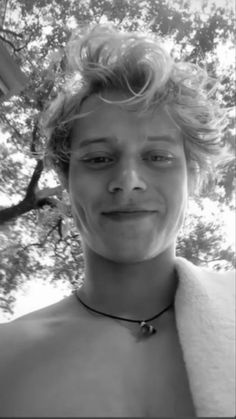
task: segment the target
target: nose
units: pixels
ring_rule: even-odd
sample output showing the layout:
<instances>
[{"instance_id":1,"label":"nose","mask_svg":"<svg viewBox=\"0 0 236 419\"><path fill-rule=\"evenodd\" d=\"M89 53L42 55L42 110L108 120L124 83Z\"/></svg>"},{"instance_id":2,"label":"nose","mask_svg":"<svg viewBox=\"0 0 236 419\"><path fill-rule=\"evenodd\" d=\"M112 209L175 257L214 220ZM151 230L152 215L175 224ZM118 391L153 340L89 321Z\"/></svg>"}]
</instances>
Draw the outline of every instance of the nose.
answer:
<instances>
[{"instance_id":1,"label":"nose","mask_svg":"<svg viewBox=\"0 0 236 419\"><path fill-rule=\"evenodd\" d=\"M128 168L126 164L126 167L119 170L119 171L112 179L109 184L108 188L109 192L121 191L125 193L129 193L135 190L145 191L147 188L146 182L142 179L141 175L139 172L138 168L131 164Z\"/></svg>"}]
</instances>

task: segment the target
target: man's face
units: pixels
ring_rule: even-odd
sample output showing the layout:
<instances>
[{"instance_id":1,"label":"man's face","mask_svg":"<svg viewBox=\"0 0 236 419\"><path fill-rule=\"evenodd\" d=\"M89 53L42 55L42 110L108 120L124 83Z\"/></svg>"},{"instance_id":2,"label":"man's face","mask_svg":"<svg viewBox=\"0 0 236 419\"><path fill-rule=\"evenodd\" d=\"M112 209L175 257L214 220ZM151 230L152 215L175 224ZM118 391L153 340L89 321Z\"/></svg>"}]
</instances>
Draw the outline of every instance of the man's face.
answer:
<instances>
[{"instance_id":1,"label":"man's face","mask_svg":"<svg viewBox=\"0 0 236 419\"><path fill-rule=\"evenodd\" d=\"M141 116L134 112L127 111L116 104L107 104L94 95L84 101L80 113L92 112L75 123L72 135L72 145L68 185L74 219L81 234L83 244L91 249L96 253L109 260L126 263L139 262L152 258L170 248L174 249L177 233L183 221L187 198L187 169L181 132L170 117L164 107L161 107L152 114ZM114 92L102 96L110 100L119 100L124 99L124 95Z\"/></svg>"}]
</instances>

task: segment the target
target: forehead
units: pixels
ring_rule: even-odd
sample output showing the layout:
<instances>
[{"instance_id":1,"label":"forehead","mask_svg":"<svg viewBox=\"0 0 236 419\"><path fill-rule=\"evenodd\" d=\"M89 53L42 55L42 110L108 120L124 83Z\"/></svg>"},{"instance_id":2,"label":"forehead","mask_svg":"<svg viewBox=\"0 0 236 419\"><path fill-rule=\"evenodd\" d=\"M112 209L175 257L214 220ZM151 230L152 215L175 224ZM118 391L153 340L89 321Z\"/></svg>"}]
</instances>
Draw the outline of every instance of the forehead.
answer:
<instances>
[{"instance_id":1,"label":"forehead","mask_svg":"<svg viewBox=\"0 0 236 419\"><path fill-rule=\"evenodd\" d=\"M139 112L132 107L127 107L120 103L107 103L101 98L114 102L122 101L130 97L124 93L118 92L103 93L102 98L95 94L85 99L79 111L83 116L75 121L72 132L72 137L78 140L90 136L113 136L127 139L127 133L135 135L143 139L149 135L170 135L176 137L181 137L181 130L175 123L166 107L160 105L157 109L152 112L144 113Z\"/></svg>"}]
</instances>

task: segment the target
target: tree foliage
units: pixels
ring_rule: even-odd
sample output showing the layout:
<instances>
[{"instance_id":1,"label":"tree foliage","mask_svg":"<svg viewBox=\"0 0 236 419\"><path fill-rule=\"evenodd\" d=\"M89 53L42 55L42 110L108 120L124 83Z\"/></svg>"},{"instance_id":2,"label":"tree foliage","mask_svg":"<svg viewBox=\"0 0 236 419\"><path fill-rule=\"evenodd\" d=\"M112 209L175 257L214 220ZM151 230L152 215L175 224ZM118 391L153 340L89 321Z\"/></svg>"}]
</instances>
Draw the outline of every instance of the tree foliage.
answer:
<instances>
[{"instance_id":1,"label":"tree foliage","mask_svg":"<svg viewBox=\"0 0 236 419\"><path fill-rule=\"evenodd\" d=\"M234 14L233 7L226 3L224 7L217 7L214 3L209 7L207 1L203 1L198 10L192 11L190 2L182 0L152 0L148 1L128 0L39 0L35 2L28 0L17 1L9 0L4 3L1 13L0 39L4 44L28 78L28 84L21 93L0 104L1 128L5 138L0 144L1 161L0 176L0 195L7 203L0 207L1 242L0 283L0 306L4 310L13 310L14 306L13 292L29 277L33 278L39 274L46 280L66 279L74 286L83 276L83 259L79 234L74 228L68 200L56 177L44 167L42 150L45 140L39 130L39 116L48 100L54 97L63 77L65 66L64 49L73 28L81 28L90 23L110 21L122 28L130 30L146 30L157 33L172 45L171 49L172 55L205 65L214 77L221 78L222 82L218 97L223 105L231 109L235 102L234 67L231 61L223 60L219 51L230 52L234 47ZM197 264L208 264L215 260L214 269L230 269L234 264L232 248L221 249L222 235L219 226L206 221L196 214L190 214L188 220L188 228L180 235L177 248L178 254L182 255ZM207 196L222 206L233 207L234 189L234 163L218 173L218 178L211 191L207 189L200 200ZM234 122L232 118L224 140L233 148L233 130Z\"/></svg>"}]
</instances>

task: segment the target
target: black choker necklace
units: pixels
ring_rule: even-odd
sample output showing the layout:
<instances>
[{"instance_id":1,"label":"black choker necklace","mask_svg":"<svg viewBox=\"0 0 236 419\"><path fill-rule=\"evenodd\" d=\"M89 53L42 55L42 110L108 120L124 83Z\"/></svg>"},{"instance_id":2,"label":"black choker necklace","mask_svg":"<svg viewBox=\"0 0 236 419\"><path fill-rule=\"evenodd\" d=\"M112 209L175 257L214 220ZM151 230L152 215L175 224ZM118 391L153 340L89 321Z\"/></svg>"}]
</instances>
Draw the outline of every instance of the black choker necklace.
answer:
<instances>
[{"instance_id":1,"label":"black choker necklace","mask_svg":"<svg viewBox=\"0 0 236 419\"><path fill-rule=\"evenodd\" d=\"M165 312L170 309L173 305L173 303L172 303L166 308L156 315L148 319L144 320L137 320L129 319L112 315L98 311L90 307L82 301L78 295L78 291L75 291L75 294L80 303L88 309L98 314L115 319L130 322L137 323L140 325L140 329L143 336L147 337L152 335L156 333L156 329L151 325L147 323L151 321L162 315Z\"/></svg>"}]
</instances>

